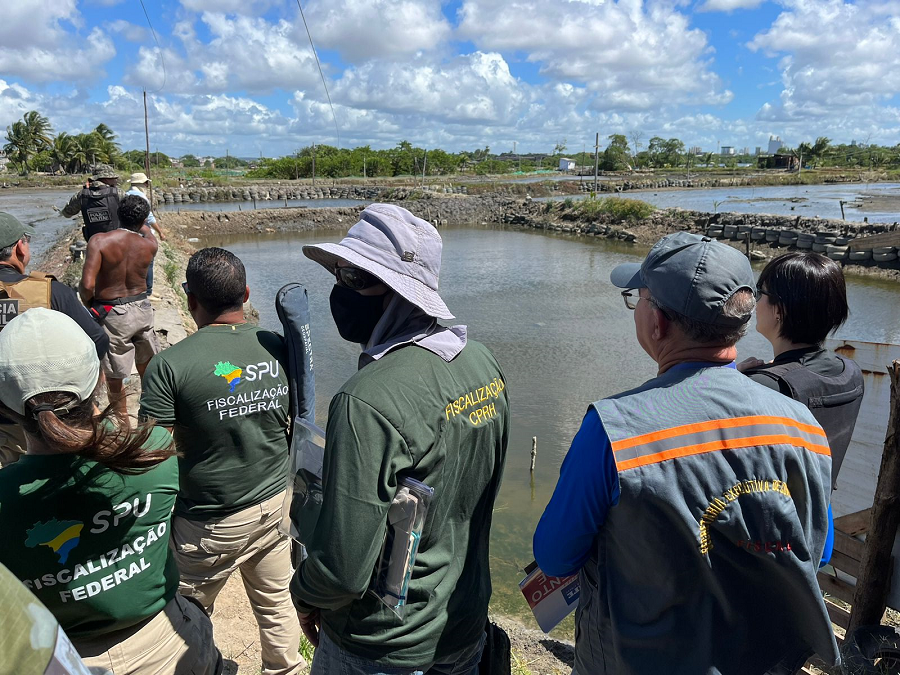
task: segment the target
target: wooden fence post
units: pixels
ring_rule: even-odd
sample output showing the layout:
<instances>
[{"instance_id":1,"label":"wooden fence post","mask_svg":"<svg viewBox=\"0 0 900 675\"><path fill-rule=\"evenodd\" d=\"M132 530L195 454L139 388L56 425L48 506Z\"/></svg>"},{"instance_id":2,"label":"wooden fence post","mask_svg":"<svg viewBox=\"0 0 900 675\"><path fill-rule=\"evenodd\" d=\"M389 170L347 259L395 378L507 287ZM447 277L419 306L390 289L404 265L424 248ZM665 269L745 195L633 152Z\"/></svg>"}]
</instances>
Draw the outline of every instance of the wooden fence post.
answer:
<instances>
[{"instance_id":1,"label":"wooden fence post","mask_svg":"<svg viewBox=\"0 0 900 675\"><path fill-rule=\"evenodd\" d=\"M895 361L887 369L891 384L890 413L882 458L865 546L860 563L860 571L857 581L847 633L848 638L855 629L861 626L880 624L885 608L891 580L891 553L900 521L900 361Z\"/></svg>"}]
</instances>

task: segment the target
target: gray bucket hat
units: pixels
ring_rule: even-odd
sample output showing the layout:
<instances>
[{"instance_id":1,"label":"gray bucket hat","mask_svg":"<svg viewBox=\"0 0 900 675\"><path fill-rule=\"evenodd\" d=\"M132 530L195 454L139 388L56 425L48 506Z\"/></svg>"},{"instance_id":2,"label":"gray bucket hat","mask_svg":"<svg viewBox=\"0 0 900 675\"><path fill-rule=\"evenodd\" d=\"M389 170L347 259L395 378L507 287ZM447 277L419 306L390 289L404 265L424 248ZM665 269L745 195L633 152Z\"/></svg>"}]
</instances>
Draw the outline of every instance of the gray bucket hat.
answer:
<instances>
[{"instance_id":1,"label":"gray bucket hat","mask_svg":"<svg viewBox=\"0 0 900 675\"><path fill-rule=\"evenodd\" d=\"M390 204L372 204L361 212L359 222L352 226L343 240L336 244L328 243L303 246L303 254L333 273L339 260L374 275L391 289L432 317L449 320L455 318L437 292L441 260L442 240L434 226L403 208Z\"/></svg>"},{"instance_id":2,"label":"gray bucket hat","mask_svg":"<svg viewBox=\"0 0 900 675\"><path fill-rule=\"evenodd\" d=\"M99 179L119 178L118 174L112 166L107 164L100 164L95 167L92 178Z\"/></svg>"}]
</instances>

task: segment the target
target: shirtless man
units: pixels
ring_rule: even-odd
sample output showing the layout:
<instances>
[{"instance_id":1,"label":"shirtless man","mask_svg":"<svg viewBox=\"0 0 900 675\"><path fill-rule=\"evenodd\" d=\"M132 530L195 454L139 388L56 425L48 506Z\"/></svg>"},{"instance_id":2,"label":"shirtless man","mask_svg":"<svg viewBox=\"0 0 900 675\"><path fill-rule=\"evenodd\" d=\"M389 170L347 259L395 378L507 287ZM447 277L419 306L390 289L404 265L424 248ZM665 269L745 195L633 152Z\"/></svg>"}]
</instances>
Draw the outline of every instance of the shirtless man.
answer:
<instances>
[{"instance_id":1,"label":"shirtless man","mask_svg":"<svg viewBox=\"0 0 900 675\"><path fill-rule=\"evenodd\" d=\"M146 277L158 248L158 244L146 222L150 209L148 202L138 195L126 195L117 209L120 229L95 234L89 241L79 291L83 301L108 334L110 341L109 353L100 361L107 380L109 393L123 419L127 419L127 406L123 391L123 380L131 374L132 366L136 365L141 378L151 358L160 350L153 328L153 312L147 296Z\"/></svg>"}]
</instances>

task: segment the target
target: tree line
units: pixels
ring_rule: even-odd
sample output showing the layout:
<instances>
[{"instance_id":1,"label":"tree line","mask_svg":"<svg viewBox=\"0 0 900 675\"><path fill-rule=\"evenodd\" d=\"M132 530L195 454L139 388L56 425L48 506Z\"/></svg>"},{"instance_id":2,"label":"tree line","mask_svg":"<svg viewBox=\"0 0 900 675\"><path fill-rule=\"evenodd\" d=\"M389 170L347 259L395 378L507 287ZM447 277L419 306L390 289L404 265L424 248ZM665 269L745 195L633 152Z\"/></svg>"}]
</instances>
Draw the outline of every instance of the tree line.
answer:
<instances>
[{"instance_id":1,"label":"tree line","mask_svg":"<svg viewBox=\"0 0 900 675\"><path fill-rule=\"evenodd\" d=\"M307 146L281 158L262 158L253 164L243 159L230 156L201 160L191 153L179 159L184 168L250 169L247 176L253 178L295 179L312 177L337 178L353 176L384 177L407 175L418 176L438 176L465 173L488 175L556 169L563 156L572 159L580 168L589 170L596 163L600 171L624 171L649 168L735 167L739 164L757 165L757 158L754 154L724 156L719 153L688 151L682 140L652 136L645 145L643 131L633 131L628 134L611 134L605 138L605 147L596 154L585 151L568 155L565 139L556 142L551 153L492 153L489 146L452 153L438 148L430 149L414 146L404 139L394 148L374 150L368 145L350 149L318 144ZM145 154L143 150L122 151L115 133L103 122L87 133L72 134L62 131L55 135L48 119L37 111L29 111L19 120L6 127L4 150L15 171L25 175L30 171L85 173L98 163L109 163L124 172L143 169ZM802 168L833 167L883 169L900 167L900 145L832 144L829 138L821 136L812 141L799 143L795 148L781 148L780 153L793 155ZM172 163L170 157L157 151L150 153L150 166L169 167Z\"/></svg>"}]
</instances>

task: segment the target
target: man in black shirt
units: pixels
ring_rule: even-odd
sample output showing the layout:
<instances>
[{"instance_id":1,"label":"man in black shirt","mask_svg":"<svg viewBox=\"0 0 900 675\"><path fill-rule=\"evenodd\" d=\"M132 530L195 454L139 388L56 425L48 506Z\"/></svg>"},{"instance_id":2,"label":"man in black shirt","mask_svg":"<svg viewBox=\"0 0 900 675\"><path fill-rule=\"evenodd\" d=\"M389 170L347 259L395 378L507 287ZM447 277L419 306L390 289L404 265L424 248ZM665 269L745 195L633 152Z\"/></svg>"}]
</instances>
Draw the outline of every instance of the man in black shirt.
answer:
<instances>
[{"instance_id":1,"label":"man in black shirt","mask_svg":"<svg viewBox=\"0 0 900 675\"><path fill-rule=\"evenodd\" d=\"M99 357L103 357L109 349L109 339L102 327L95 322L78 298L74 290L49 276L38 273L26 274L25 270L31 258L29 240L35 231L33 227L23 224L9 213L0 212L0 330L15 316L34 307L41 306L61 312L71 317L95 343ZM24 438L19 427L0 417L0 467L15 461L24 450Z\"/></svg>"}]
</instances>

